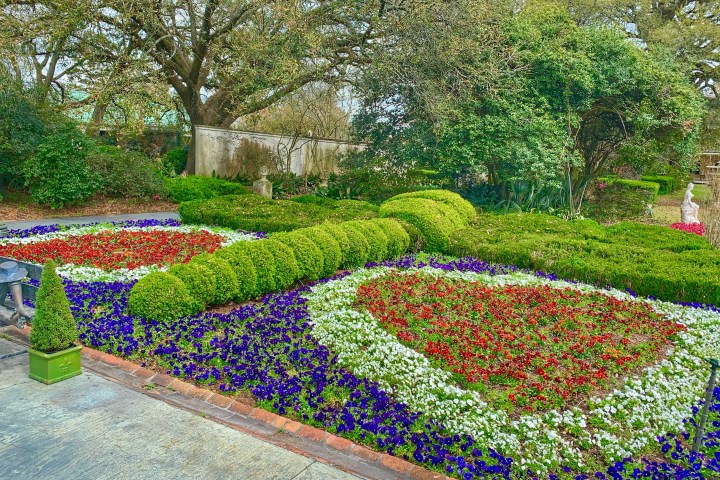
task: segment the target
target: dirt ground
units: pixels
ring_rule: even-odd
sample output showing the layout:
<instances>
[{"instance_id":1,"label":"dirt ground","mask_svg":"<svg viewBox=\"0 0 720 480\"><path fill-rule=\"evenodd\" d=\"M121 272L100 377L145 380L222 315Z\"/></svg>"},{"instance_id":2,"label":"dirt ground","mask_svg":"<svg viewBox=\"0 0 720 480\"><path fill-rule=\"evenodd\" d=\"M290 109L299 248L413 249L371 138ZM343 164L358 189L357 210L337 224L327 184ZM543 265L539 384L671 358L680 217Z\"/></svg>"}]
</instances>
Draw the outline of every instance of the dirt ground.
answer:
<instances>
[{"instance_id":1,"label":"dirt ground","mask_svg":"<svg viewBox=\"0 0 720 480\"><path fill-rule=\"evenodd\" d=\"M27 198L17 197L4 199L0 203L0 220L5 221L31 220L49 218L122 214L153 212L177 211L177 204L164 200L140 199L125 199L98 197L92 199L80 205L70 206L60 209L52 209L48 207L42 207L32 203Z\"/></svg>"}]
</instances>

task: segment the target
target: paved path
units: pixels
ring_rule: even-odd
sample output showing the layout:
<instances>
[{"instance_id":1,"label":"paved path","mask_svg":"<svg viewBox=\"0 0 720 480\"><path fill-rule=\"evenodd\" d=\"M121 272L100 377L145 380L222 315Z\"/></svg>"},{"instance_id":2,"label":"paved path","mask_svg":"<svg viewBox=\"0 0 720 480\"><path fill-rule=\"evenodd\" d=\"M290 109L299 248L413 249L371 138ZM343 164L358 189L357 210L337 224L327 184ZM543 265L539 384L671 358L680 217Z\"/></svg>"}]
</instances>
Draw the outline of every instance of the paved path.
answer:
<instances>
[{"instance_id":1,"label":"paved path","mask_svg":"<svg viewBox=\"0 0 720 480\"><path fill-rule=\"evenodd\" d=\"M29 220L6 222L9 229L27 229L35 226L42 225L61 224L65 225L70 224L83 224L101 222L107 222L131 220L152 219L164 220L165 219L178 219L180 218L177 212L152 212L148 213L126 214L101 216L68 217L45 219Z\"/></svg>"},{"instance_id":2,"label":"paved path","mask_svg":"<svg viewBox=\"0 0 720 480\"><path fill-rule=\"evenodd\" d=\"M0 480L33 479L201 479L206 480L235 478L245 480L358 480L354 476L317 461L284 449L112 382L86 370L82 375L53 385L47 386L28 378L27 353L0 360ZM10 353L22 351L23 347L0 338L0 357Z\"/></svg>"}]
</instances>

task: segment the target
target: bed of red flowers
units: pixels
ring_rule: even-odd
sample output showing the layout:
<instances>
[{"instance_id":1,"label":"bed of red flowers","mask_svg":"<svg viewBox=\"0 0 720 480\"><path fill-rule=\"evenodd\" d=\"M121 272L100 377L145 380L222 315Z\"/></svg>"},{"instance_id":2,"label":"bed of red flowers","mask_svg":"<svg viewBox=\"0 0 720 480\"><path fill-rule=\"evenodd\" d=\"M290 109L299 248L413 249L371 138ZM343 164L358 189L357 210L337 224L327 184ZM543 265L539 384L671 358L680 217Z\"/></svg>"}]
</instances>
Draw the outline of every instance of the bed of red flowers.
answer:
<instances>
[{"instance_id":1,"label":"bed of red flowers","mask_svg":"<svg viewBox=\"0 0 720 480\"><path fill-rule=\"evenodd\" d=\"M481 392L491 405L510 411L539 411L559 407L579 397L612 388L628 373L637 368L655 363L682 326L665 320L643 303L622 301L599 293L582 293L570 288L560 289L544 286L509 286L494 288L479 283L438 279L420 274L384 277L360 286L357 293L357 307L368 309L387 331L395 335L404 344L424 354L434 366L450 371L459 386Z\"/></svg>"},{"instance_id":2,"label":"bed of red flowers","mask_svg":"<svg viewBox=\"0 0 720 480\"><path fill-rule=\"evenodd\" d=\"M71 264L90 266L108 270L124 267L130 269L154 264L163 265L188 262L193 256L206 252L211 252L219 248L224 240L223 236L204 231L182 232L155 230L139 231L122 230L112 231L108 230L95 233L54 239L28 244L14 244L0 245L0 255L34 263L44 263L51 258L60 264Z\"/></svg>"},{"instance_id":3,"label":"bed of red flowers","mask_svg":"<svg viewBox=\"0 0 720 480\"><path fill-rule=\"evenodd\" d=\"M690 223L673 223L670 227L674 229L696 234L700 236L705 236L705 225L702 223L698 223L694 224Z\"/></svg>"}]
</instances>

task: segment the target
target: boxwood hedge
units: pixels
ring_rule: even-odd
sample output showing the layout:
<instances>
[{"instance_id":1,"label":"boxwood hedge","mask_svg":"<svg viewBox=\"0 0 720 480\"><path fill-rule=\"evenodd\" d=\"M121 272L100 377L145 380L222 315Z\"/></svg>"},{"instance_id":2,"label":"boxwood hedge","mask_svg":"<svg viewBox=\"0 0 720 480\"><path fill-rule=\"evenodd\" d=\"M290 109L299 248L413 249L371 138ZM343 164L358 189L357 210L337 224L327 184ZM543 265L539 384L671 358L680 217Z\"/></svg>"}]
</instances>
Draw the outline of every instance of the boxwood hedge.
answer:
<instances>
[{"instance_id":1,"label":"boxwood hedge","mask_svg":"<svg viewBox=\"0 0 720 480\"><path fill-rule=\"evenodd\" d=\"M214 274L216 283L215 294L210 304L213 305L221 305L226 303L237 295L239 287L238 279L232 267L227 261L216 255L207 253L196 256L189 263L205 265Z\"/></svg>"},{"instance_id":2,"label":"boxwood hedge","mask_svg":"<svg viewBox=\"0 0 720 480\"><path fill-rule=\"evenodd\" d=\"M324 270L324 258L323 251L310 239L297 231L286 233L279 233L270 237L274 240L276 240L288 246L294 253L299 269L299 278L311 281L315 281L322 277Z\"/></svg>"},{"instance_id":3,"label":"boxwood hedge","mask_svg":"<svg viewBox=\"0 0 720 480\"><path fill-rule=\"evenodd\" d=\"M553 273L559 277L573 279L602 286L609 285L629 289L643 296L651 295L667 301L697 302L720 304L720 256L705 239L696 235L659 226L622 223L609 227L603 227L592 221L568 221L544 215L523 214L498 216L480 215L474 227L456 231L450 237L448 253L457 256L469 255L485 260Z\"/></svg>"},{"instance_id":4,"label":"boxwood hedge","mask_svg":"<svg viewBox=\"0 0 720 480\"><path fill-rule=\"evenodd\" d=\"M178 278L166 272L154 272L142 278L133 286L128 299L128 309L130 314L149 319L164 322L173 320L178 317L186 316L195 313L196 303L184 283Z\"/></svg>"}]
</instances>

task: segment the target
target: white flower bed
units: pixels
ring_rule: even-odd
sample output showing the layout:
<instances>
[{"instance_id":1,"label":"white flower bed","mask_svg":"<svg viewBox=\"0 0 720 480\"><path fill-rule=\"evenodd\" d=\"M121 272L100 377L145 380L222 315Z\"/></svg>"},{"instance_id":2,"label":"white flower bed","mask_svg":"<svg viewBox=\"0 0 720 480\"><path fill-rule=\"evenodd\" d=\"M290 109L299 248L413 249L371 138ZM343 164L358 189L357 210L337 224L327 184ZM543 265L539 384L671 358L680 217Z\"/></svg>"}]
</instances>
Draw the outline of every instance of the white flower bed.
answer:
<instances>
[{"instance_id":1,"label":"white flower bed","mask_svg":"<svg viewBox=\"0 0 720 480\"><path fill-rule=\"evenodd\" d=\"M622 291L598 289L587 285L545 280L525 273L498 276L425 268L418 270L427 275L481 282L492 286L545 284L560 288L574 288L585 292L600 291L626 301L644 301L673 321L684 324L687 328L679 334L675 347L662 362L647 368L639 376L626 379L624 386L603 398L590 398L586 413L576 407L563 412L553 411L522 416L513 421L505 412L489 407L478 393L461 389L452 383L448 372L433 367L423 355L401 344L394 336L387 333L370 313L356 311L353 307L358 286L365 281L386 275L416 273L416 269L403 271L383 267L360 270L344 278L315 286L307 296L314 337L338 353L340 363L350 368L356 375L369 377L396 395L399 400L441 422L453 432L470 434L481 443L513 457L519 468L543 472L561 465L583 467L585 450L597 450L612 461L640 453L660 435L683 428L683 421L703 394L708 370L701 358L720 354L720 314L707 310L679 306L664 302L633 298Z\"/></svg>"},{"instance_id":2,"label":"white flower bed","mask_svg":"<svg viewBox=\"0 0 720 480\"><path fill-rule=\"evenodd\" d=\"M110 224L98 224L21 238L6 238L0 239L0 245L20 244L24 245L77 236L92 234L97 234L108 231L127 231L131 232L150 231L159 231L189 233L203 231L223 236L225 240L220 245L224 247L238 242L256 240L255 236L220 227L191 225L171 226L127 227L121 227ZM109 271L94 267L70 264L59 265L56 270L60 276L76 281L98 282L127 282L139 279L154 271L165 271L169 267L156 265L142 266L134 269L120 268Z\"/></svg>"}]
</instances>

